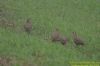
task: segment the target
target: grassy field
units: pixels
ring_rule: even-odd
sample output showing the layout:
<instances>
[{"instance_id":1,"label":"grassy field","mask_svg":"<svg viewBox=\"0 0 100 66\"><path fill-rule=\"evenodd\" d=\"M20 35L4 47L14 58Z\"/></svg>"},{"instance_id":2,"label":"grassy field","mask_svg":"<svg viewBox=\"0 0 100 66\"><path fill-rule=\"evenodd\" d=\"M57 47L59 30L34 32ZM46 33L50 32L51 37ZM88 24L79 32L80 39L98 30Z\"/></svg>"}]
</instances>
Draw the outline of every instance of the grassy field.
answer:
<instances>
[{"instance_id":1,"label":"grassy field","mask_svg":"<svg viewBox=\"0 0 100 66\"><path fill-rule=\"evenodd\" d=\"M87 62L96 61L100 61L100 1L98 0L0 0L0 19L6 19L7 21L11 21L16 23L16 27L15 28L9 27L11 28L6 28L0 27L0 56L3 56L15 58L16 63L12 63L14 64L11 66L70 66L70 62L73 61L77 61L75 62L82 61L89 61ZM58 29L59 27L60 32L68 38L69 40L66 46L61 45L60 43L53 43L49 40L44 40L49 38L53 29L57 27ZM72 33L73 31L77 32L78 35L84 39L85 43L86 44L82 47L74 47L74 44L72 40ZM23 31L22 26L26 19L29 19L27 18L31 18L33 23L33 30L31 35L28 35Z\"/></svg>"}]
</instances>

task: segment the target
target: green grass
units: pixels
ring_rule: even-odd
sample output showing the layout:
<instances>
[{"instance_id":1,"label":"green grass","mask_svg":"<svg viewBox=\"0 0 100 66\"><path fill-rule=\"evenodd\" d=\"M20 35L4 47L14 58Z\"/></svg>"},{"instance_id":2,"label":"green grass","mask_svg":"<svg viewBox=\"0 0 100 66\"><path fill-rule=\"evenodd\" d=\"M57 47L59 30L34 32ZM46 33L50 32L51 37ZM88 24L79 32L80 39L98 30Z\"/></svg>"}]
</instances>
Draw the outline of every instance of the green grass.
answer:
<instances>
[{"instance_id":1,"label":"green grass","mask_svg":"<svg viewBox=\"0 0 100 66\"><path fill-rule=\"evenodd\" d=\"M0 19L5 18L8 20L16 22L16 26L17 25L15 29L8 29L0 28L0 55L9 56L14 56L17 58L17 62L15 66L21 66L22 62L21 61L25 62L25 60L30 63L31 63L35 66L69 66L69 62L72 61L100 61L100 1L98 0L0 0L0 9L2 9L4 11L0 13L1 14ZM58 27L63 35L67 36L68 37L70 41L68 43L65 47L60 44L61 43L52 43L52 42L48 40L44 40L44 39L49 37L51 32L55 27ZM72 39L72 35L70 34L74 31L76 32L84 39L85 43L85 46L83 47L79 47L75 48ZM27 18L31 18L33 22L33 34L29 36L22 30L22 26L25 21Z\"/></svg>"}]
</instances>

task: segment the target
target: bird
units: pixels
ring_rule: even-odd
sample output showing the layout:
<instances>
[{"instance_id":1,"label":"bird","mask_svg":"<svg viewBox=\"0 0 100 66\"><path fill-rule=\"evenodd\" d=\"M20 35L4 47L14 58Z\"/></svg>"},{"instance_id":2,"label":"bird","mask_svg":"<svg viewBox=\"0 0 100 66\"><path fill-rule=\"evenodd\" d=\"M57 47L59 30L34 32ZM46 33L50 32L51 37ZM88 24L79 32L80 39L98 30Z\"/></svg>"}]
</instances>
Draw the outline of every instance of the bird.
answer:
<instances>
[{"instance_id":1,"label":"bird","mask_svg":"<svg viewBox=\"0 0 100 66\"><path fill-rule=\"evenodd\" d=\"M56 42L60 40L60 33L58 28L56 28L52 33L51 38L52 42Z\"/></svg>"},{"instance_id":2,"label":"bird","mask_svg":"<svg viewBox=\"0 0 100 66\"><path fill-rule=\"evenodd\" d=\"M73 38L74 43L78 46L79 45L84 45L84 41L75 33L77 32L72 32Z\"/></svg>"},{"instance_id":3,"label":"bird","mask_svg":"<svg viewBox=\"0 0 100 66\"><path fill-rule=\"evenodd\" d=\"M26 23L24 24L24 28L27 33L30 34L32 30L32 23L31 19L27 19Z\"/></svg>"},{"instance_id":4,"label":"bird","mask_svg":"<svg viewBox=\"0 0 100 66\"><path fill-rule=\"evenodd\" d=\"M60 41L62 45L66 45L67 43L68 42L66 37L62 36L60 37Z\"/></svg>"}]
</instances>

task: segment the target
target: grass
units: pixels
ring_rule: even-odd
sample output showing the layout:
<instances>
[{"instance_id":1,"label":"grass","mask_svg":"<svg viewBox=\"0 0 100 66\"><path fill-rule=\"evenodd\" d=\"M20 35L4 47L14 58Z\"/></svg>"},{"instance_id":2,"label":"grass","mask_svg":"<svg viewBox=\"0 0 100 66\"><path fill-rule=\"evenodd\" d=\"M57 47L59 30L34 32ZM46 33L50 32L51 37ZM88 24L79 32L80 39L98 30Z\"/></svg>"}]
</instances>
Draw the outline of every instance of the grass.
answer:
<instances>
[{"instance_id":1,"label":"grass","mask_svg":"<svg viewBox=\"0 0 100 66\"><path fill-rule=\"evenodd\" d=\"M69 66L69 62L72 61L100 61L100 52L99 54L100 48L100 8L99 10L100 5L100 1L98 0L55 0L45 0L47 1L41 0L0 0L0 9L4 11L0 13L1 14L0 19L4 18L8 20L16 22L16 26L17 25L15 29L10 28L8 29L0 28L0 56L8 56L12 57L13 56L17 58L17 63L12 66L25 66L20 64L25 64L28 66L29 66L28 63L33 65L36 66ZM48 40L44 40L44 39L49 37L51 32L55 27L58 27L62 33L64 35L68 37L70 41L68 42L67 46L63 46L59 43L52 43L52 42ZM85 46L83 47L79 47L75 48L73 43L71 34L74 30L76 32L84 39L85 42ZM22 26L25 21L28 18L32 18L33 24L33 34L29 36L22 30Z\"/></svg>"}]
</instances>

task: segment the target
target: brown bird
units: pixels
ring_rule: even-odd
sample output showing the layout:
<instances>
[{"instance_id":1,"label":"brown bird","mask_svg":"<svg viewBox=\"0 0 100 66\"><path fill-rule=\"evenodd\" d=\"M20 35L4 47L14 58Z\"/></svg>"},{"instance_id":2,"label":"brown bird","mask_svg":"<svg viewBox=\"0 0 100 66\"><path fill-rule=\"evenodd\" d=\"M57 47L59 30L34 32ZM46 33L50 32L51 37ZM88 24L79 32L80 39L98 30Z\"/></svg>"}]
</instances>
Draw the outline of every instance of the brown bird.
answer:
<instances>
[{"instance_id":1,"label":"brown bird","mask_svg":"<svg viewBox=\"0 0 100 66\"><path fill-rule=\"evenodd\" d=\"M73 40L76 45L84 45L84 44L83 40L79 37L77 36L76 32L72 32L73 36Z\"/></svg>"},{"instance_id":2,"label":"brown bird","mask_svg":"<svg viewBox=\"0 0 100 66\"><path fill-rule=\"evenodd\" d=\"M31 19L27 19L26 23L24 24L24 28L27 33L30 34L32 30L32 23Z\"/></svg>"},{"instance_id":3,"label":"brown bird","mask_svg":"<svg viewBox=\"0 0 100 66\"><path fill-rule=\"evenodd\" d=\"M58 29L57 28L52 32L51 39L53 42L56 42L60 40L60 33Z\"/></svg>"},{"instance_id":4,"label":"brown bird","mask_svg":"<svg viewBox=\"0 0 100 66\"><path fill-rule=\"evenodd\" d=\"M67 38L65 37L60 37L60 40L61 44L66 45L67 43Z\"/></svg>"}]
</instances>

